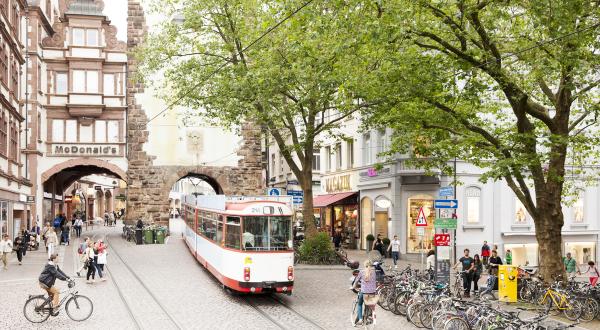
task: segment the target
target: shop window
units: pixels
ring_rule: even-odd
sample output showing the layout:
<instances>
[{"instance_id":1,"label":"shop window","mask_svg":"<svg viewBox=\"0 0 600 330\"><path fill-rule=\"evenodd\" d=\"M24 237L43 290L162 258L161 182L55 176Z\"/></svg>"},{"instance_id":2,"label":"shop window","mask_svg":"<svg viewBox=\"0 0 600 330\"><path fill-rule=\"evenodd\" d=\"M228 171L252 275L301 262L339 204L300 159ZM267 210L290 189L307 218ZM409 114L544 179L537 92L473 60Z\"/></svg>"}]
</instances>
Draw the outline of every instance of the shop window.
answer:
<instances>
[{"instance_id":1,"label":"shop window","mask_svg":"<svg viewBox=\"0 0 600 330\"><path fill-rule=\"evenodd\" d=\"M0 236L1 238L4 234L8 234L8 202L2 201L0 203Z\"/></svg>"},{"instance_id":2,"label":"shop window","mask_svg":"<svg viewBox=\"0 0 600 330\"><path fill-rule=\"evenodd\" d=\"M511 249L512 257L512 265L531 266L538 266L538 244L532 243L534 244L504 244L504 252L501 256L502 260L505 261L506 251Z\"/></svg>"},{"instance_id":3,"label":"shop window","mask_svg":"<svg viewBox=\"0 0 600 330\"><path fill-rule=\"evenodd\" d=\"M584 206L585 192L582 190L578 190L577 194L577 198L575 201L573 205L573 217L572 222L580 224L585 222L584 213Z\"/></svg>"},{"instance_id":4,"label":"shop window","mask_svg":"<svg viewBox=\"0 0 600 330\"><path fill-rule=\"evenodd\" d=\"M586 265L590 261L595 261L596 251L596 242L566 242L565 245L565 251L566 253L570 252L572 256L576 261L578 265Z\"/></svg>"},{"instance_id":5,"label":"shop window","mask_svg":"<svg viewBox=\"0 0 600 330\"><path fill-rule=\"evenodd\" d=\"M226 230L225 247L235 249L240 249L241 237L241 233L240 224L241 222L239 217L227 217L226 226Z\"/></svg>"},{"instance_id":6,"label":"shop window","mask_svg":"<svg viewBox=\"0 0 600 330\"><path fill-rule=\"evenodd\" d=\"M480 223L481 198L481 189L477 187L468 187L466 190L466 198L467 206L466 204L467 216L467 224L475 224Z\"/></svg>"},{"instance_id":7,"label":"shop window","mask_svg":"<svg viewBox=\"0 0 600 330\"><path fill-rule=\"evenodd\" d=\"M517 224L527 224L529 215L522 202L516 197L515 198L515 214L514 223Z\"/></svg>"},{"instance_id":8,"label":"shop window","mask_svg":"<svg viewBox=\"0 0 600 330\"><path fill-rule=\"evenodd\" d=\"M372 164L371 149L372 149L371 142L371 138L369 133L368 133L363 136L363 165L368 165Z\"/></svg>"},{"instance_id":9,"label":"shop window","mask_svg":"<svg viewBox=\"0 0 600 330\"><path fill-rule=\"evenodd\" d=\"M320 150L318 149L314 149L313 152L313 159L312 170L315 171L320 171L321 167L321 163Z\"/></svg>"},{"instance_id":10,"label":"shop window","mask_svg":"<svg viewBox=\"0 0 600 330\"><path fill-rule=\"evenodd\" d=\"M333 213L334 221L331 230L335 231L337 227L340 228L342 233L343 242L347 247L352 249L357 248L356 239L358 232L358 205L338 205L333 207ZM331 231L330 234L334 234Z\"/></svg>"},{"instance_id":11,"label":"shop window","mask_svg":"<svg viewBox=\"0 0 600 330\"><path fill-rule=\"evenodd\" d=\"M433 225L435 218L435 211L433 207L433 197L428 195L418 195L408 199L408 231L407 252L412 253L425 252L433 248L433 239L434 229ZM427 220L427 226L421 228L424 228L424 233L422 236L418 235L416 223L418 217L421 209L423 209L423 212Z\"/></svg>"}]
</instances>

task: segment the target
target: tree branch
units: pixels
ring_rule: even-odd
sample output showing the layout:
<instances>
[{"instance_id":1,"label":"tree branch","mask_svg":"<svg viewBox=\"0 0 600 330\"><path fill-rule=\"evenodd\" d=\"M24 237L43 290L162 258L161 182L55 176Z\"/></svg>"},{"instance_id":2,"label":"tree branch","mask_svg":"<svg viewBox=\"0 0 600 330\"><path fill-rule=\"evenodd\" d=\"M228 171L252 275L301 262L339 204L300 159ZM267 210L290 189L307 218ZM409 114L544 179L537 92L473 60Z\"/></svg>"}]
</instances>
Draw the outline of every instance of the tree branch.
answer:
<instances>
[{"instance_id":1,"label":"tree branch","mask_svg":"<svg viewBox=\"0 0 600 330\"><path fill-rule=\"evenodd\" d=\"M556 96L546 83L542 77L538 78L538 84L540 87L542 91L546 96L552 103L555 107L556 105Z\"/></svg>"}]
</instances>

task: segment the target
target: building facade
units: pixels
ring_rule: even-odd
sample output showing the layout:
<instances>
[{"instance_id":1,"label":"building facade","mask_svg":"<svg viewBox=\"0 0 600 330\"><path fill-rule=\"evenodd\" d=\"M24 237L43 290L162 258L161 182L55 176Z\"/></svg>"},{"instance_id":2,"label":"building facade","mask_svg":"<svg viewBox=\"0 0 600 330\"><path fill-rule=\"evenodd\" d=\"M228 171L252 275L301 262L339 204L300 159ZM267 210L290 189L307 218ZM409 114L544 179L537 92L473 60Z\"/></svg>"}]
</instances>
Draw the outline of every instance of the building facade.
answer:
<instances>
[{"instance_id":1,"label":"building facade","mask_svg":"<svg viewBox=\"0 0 600 330\"><path fill-rule=\"evenodd\" d=\"M127 168L125 127L126 123L126 44L116 38L116 27L112 26L108 17L103 14L104 2L96 0L31 1L29 24L29 67L31 71L29 78L29 116L32 120L29 130L27 151L33 185L29 194L35 197L35 219L40 222L52 219L59 213L66 213L67 189L83 176L104 173L125 181ZM88 218L92 218L95 212L88 212Z\"/></svg>"}]
</instances>

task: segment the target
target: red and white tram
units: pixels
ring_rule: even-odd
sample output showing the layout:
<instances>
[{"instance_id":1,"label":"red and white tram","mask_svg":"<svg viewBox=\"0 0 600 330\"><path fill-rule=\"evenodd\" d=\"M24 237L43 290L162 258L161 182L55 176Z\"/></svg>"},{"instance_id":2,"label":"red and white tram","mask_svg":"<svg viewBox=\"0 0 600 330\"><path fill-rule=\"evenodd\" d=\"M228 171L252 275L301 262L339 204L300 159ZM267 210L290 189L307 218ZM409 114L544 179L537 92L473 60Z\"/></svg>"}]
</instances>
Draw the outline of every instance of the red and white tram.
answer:
<instances>
[{"instance_id":1,"label":"red and white tram","mask_svg":"<svg viewBox=\"0 0 600 330\"><path fill-rule=\"evenodd\" d=\"M221 194L216 196L185 196L183 206L186 225L185 235L186 243L194 256L208 270L225 286L235 291L247 293L276 292L291 294L294 281L292 231L292 211L288 203L271 200L267 197L230 199Z\"/></svg>"}]
</instances>

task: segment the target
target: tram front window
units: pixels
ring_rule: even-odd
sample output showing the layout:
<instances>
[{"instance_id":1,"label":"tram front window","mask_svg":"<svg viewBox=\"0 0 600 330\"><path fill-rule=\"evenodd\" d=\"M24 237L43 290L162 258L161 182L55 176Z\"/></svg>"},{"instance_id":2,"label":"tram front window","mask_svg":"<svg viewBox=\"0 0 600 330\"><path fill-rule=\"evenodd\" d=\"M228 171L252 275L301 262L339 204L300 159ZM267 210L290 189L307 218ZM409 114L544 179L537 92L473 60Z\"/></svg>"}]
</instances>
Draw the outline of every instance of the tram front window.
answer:
<instances>
[{"instance_id":1,"label":"tram front window","mask_svg":"<svg viewBox=\"0 0 600 330\"><path fill-rule=\"evenodd\" d=\"M258 216L254 217L244 217L243 222L242 245L245 250L278 250L289 249L288 242L291 238L290 229L291 225L291 221L290 217L275 217Z\"/></svg>"}]
</instances>

